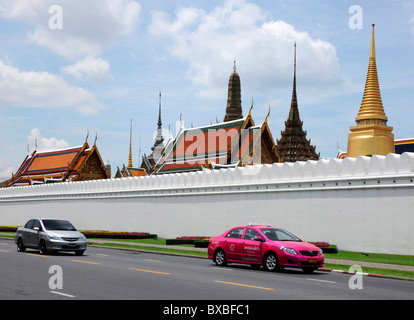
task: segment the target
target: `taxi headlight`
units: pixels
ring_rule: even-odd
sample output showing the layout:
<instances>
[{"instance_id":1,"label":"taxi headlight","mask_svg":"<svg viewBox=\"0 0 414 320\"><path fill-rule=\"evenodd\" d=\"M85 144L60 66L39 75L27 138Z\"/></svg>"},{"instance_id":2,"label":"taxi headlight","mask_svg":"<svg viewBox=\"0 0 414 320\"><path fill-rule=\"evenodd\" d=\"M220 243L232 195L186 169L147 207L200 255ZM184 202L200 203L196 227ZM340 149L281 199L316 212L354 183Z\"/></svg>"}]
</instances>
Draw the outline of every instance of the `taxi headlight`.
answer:
<instances>
[{"instance_id":1,"label":"taxi headlight","mask_svg":"<svg viewBox=\"0 0 414 320\"><path fill-rule=\"evenodd\" d=\"M288 253L296 255L298 255L296 251L292 248L280 247L281 250Z\"/></svg>"}]
</instances>

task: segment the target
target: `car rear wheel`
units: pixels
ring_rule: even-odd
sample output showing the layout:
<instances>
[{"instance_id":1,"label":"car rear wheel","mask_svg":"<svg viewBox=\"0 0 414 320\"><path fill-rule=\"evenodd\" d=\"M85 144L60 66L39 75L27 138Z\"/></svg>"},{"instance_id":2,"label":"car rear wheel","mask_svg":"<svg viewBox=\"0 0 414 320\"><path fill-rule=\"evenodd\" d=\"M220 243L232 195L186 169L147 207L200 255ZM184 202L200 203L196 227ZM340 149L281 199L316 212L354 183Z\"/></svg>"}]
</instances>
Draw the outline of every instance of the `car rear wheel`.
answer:
<instances>
[{"instance_id":1,"label":"car rear wheel","mask_svg":"<svg viewBox=\"0 0 414 320\"><path fill-rule=\"evenodd\" d=\"M40 240L39 247L40 254L45 255L47 254L47 251L45 242L42 240L41 242Z\"/></svg>"},{"instance_id":2,"label":"car rear wheel","mask_svg":"<svg viewBox=\"0 0 414 320\"><path fill-rule=\"evenodd\" d=\"M265 255L263 266L266 271L275 271L279 269L279 265L277 256L275 253L271 252Z\"/></svg>"},{"instance_id":3,"label":"car rear wheel","mask_svg":"<svg viewBox=\"0 0 414 320\"><path fill-rule=\"evenodd\" d=\"M21 238L20 237L17 241L17 248L18 252L24 252L26 251L26 247L23 244L23 242Z\"/></svg>"},{"instance_id":4,"label":"car rear wheel","mask_svg":"<svg viewBox=\"0 0 414 320\"><path fill-rule=\"evenodd\" d=\"M226 256L223 250L219 249L215 252L214 256L214 260L217 266L226 266L227 264Z\"/></svg>"}]
</instances>

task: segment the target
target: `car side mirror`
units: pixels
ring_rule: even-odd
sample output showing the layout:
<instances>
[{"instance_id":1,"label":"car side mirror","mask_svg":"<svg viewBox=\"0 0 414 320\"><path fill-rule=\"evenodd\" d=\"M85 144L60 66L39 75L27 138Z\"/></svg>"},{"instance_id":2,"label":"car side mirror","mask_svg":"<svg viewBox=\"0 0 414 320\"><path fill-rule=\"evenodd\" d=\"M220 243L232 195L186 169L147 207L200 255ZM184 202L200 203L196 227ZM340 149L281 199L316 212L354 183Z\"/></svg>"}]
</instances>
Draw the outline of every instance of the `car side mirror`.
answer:
<instances>
[{"instance_id":1,"label":"car side mirror","mask_svg":"<svg viewBox=\"0 0 414 320\"><path fill-rule=\"evenodd\" d=\"M260 236L256 236L255 235L254 240L257 241L263 242L263 238Z\"/></svg>"},{"instance_id":2,"label":"car side mirror","mask_svg":"<svg viewBox=\"0 0 414 320\"><path fill-rule=\"evenodd\" d=\"M37 231L40 231L40 229L41 228L37 227L32 228Z\"/></svg>"}]
</instances>

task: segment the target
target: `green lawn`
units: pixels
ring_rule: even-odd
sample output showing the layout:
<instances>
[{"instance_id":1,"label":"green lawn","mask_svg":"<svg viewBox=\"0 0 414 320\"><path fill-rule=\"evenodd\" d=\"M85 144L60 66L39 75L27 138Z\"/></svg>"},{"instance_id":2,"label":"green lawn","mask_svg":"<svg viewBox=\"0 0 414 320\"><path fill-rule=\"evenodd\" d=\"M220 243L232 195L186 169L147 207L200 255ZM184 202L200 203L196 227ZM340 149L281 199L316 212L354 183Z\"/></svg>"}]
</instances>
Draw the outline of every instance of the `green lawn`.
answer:
<instances>
[{"instance_id":1,"label":"green lawn","mask_svg":"<svg viewBox=\"0 0 414 320\"><path fill-rule=\"evenodd\" d=\"M402 255L388 254L368 253L364 253L365 255L361 252L338 251L338 254L324 254L325 258L334 259L342 259L360 261L380 263L394 264L401 265L414 266L414 256Z\"/></svg>"}]
</instances>

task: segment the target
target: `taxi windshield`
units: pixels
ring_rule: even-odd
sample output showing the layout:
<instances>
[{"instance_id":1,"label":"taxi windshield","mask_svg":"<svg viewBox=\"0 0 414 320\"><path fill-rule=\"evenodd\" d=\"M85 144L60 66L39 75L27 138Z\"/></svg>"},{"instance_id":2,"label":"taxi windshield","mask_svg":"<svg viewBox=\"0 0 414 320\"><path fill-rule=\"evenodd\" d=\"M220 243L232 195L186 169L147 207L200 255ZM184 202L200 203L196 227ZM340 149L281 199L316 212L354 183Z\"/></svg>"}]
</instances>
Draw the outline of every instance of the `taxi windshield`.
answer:
<instances>
[{"instance_id":1,"label":"taxi windshield","mask_svg":"<svg viewBox=\"0 0 414 320\"><path fill-rule=\"evenodd\" d=\"M270 240L275 241L301 241L301 240L292 234L285 230L273 228L260 228L260 229L265 236Z\"/></svg>"}]
</instances>

